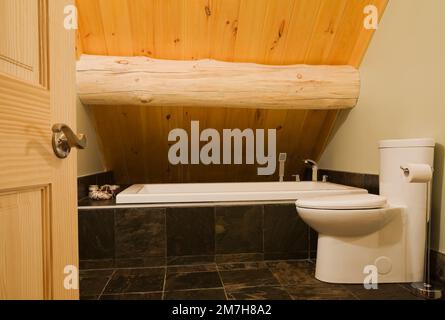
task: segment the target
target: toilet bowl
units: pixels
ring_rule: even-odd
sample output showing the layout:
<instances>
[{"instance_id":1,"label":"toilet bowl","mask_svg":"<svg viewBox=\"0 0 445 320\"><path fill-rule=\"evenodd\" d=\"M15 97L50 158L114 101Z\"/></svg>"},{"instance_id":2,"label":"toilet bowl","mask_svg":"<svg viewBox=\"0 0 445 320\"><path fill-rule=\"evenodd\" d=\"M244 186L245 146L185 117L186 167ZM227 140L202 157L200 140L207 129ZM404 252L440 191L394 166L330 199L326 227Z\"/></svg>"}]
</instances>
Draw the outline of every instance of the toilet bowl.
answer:
<instances>
[{"instance_id":1,"label":"toilet bowl","mask_svg":"<svg viewBox=\"0 0 445 320\"><path fill-rule=\"evenodd\" d=\"M408 184L400 167L408 163L415 163L433 165L435 142L431 139L409 139L407 140L388 140L380 142L380 186L381 196L366 194L359 194L301 199L296 202L297 211L301 218L318 233L318 239L316 269L316 279L330 283L360 284L369 283L369 276L379 283L393 283L422 282L424 272L425 236L426 215L428 204L431 200L427 195L427 186L423 184Z\"/></svg>"},{"instance_id":2,"label":"toilet bowl","mask_svg":"<svg viewBox=\"0 0 445 320\"><path fill-rule=\"evenodd\" d=\"M300 200L296 203L298 214L307 224L319 233L317 253L316 278L322 281L332 283L363 283L365 279L364 269L368 266L376 266L381 282L403 282L400 271L404 269L403 240L404 236L400 229L403 219L403 208L389 206L385 197L368 194L356 194L324 197Z\"/></svg>"}]
</instances>

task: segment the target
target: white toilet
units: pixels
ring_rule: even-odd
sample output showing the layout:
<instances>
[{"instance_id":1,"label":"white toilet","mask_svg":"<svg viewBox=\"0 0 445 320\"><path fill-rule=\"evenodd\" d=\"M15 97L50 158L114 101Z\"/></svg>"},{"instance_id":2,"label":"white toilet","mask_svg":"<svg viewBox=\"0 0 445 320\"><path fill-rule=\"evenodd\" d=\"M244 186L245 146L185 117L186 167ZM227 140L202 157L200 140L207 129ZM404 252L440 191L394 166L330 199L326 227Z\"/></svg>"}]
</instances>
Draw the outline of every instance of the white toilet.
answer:
<instances>
[{"instance_id":1,"label":"white toilet","mask_svg":"<svg viewBox=\"0 0 445 320\"><path fill-rule=\"evenodd\" d=\"M299 200L296 204L298 213L304 221L319 233L316 266L316 278L322 281L331 283L362 284L374 266L378 269L378 283L418 282L423 280L425 244L426 206L431 199L427 199L427 184L406 184L403 172L400 167L408 163L421 163L433 166L435 141L431 139L412 139L408 140L388 140L380 142L380 196L364 194L333 196Z\"/></svg>"}]
</instances>

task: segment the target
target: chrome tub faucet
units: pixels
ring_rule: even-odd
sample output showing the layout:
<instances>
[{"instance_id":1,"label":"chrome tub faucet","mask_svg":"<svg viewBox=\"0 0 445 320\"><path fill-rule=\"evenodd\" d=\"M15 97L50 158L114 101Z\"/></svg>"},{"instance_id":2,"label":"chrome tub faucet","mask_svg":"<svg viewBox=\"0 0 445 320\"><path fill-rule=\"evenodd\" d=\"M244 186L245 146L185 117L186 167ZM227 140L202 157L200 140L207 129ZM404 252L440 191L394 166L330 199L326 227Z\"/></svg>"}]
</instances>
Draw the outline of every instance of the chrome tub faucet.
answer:
<instances>
[{"instance_id":1,"label":"chrome tub faucet","mask_svg":"<svg viewBox=\"0 0 445 320\"><path fill-rule=\"evenodd\" d=\"M309 159L304 160L304 162L306 165L310 165L312 168L312 180L313 182L317 182L318 180L318 170L319 168L317 162L314 162L316 161Z\"/></svg>"}]
</instances>

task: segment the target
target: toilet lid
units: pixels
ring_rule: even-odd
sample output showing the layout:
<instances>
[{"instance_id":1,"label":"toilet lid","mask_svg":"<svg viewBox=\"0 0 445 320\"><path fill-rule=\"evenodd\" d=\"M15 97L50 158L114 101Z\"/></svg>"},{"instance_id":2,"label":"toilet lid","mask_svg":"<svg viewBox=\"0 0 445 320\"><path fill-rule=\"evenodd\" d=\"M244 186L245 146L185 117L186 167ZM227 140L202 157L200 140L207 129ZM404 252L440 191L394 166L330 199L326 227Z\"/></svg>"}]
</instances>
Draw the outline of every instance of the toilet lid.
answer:
<instances>
[{"instance_id":1,"label":"toilet lid","mask_svg":"<svg viewBox=\"0 0 445 320\"><path fill-rule=\"evenodd\" d=\"M385 197L369 194L351 194L347 195L327 196L322 197L297 200L296 206L302 208L306 208L332 210L338 210L345 209L343 210L364 209L376 209L385 207L387 203L387 199Z\"/></svg>"}]
</instances>

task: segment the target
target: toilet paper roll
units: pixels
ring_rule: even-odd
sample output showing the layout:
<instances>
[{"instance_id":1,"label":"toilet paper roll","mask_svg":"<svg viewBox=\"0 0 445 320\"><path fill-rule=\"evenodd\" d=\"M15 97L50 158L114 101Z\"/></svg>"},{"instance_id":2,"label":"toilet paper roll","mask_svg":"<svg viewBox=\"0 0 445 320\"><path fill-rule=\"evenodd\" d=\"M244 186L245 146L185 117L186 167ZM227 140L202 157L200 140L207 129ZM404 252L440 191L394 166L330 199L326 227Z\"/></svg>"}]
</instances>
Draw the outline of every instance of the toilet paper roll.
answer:
<instances>
[{"instance_id":1,"label":"toilet paper roll","mask_svg":"<svg viewBox=\"0 0 445 320\"><path fill-rule=\"evenodd\" d=\"M426 164L409 164L402 166L404 173L405 181L409 183L426 183L432 180L433 171L430 165Z\"/></svg>"}]
</instances>

